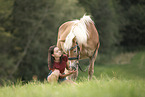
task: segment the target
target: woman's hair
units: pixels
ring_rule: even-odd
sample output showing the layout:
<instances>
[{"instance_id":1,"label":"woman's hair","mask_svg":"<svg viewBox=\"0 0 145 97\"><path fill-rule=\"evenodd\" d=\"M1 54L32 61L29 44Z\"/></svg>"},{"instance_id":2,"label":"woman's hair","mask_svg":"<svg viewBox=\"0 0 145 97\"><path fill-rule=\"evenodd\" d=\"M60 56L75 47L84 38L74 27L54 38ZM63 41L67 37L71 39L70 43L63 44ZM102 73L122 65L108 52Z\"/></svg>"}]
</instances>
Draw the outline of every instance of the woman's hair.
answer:
<instances>
[{"instance_id":1,"label":"woman's hair","mask_svg":"<svg viewBox=\"0 0 145 97\"><path fill-rule=\"evenodd\" d=\"M54 45L50 47L48 51L48 66L49 68L53 68L54 59L56 59L51 55L54 54L54 48L57 46ZM60 63L61 63L63 55L62 57L61 55L60 59Z\"/></svg>"}]
</instances>

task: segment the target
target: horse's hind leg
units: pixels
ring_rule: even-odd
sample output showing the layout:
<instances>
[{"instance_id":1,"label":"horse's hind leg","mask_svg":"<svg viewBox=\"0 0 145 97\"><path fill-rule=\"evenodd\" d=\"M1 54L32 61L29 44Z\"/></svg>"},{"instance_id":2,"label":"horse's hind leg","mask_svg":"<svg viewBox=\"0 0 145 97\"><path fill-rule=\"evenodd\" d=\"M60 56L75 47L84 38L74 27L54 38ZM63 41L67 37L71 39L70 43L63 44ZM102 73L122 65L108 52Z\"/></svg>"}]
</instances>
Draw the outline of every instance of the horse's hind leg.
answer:
<instances>
[{"instance_id":1,"label":"horse's hind leg","mask_svg":"<svg viewBox=\"0 0 145 97\"><path fill-rule=\"evenodd\" d=\"M88 72L88 80L91 80L94 72L94 62L95 60L91 58L90 57L90 62Z\"/></svg>"},{"instance_id":2,"label":"horse's hind leg","mask_svg":"<svg viewBox=\"0 0 145 97\"><path fill-rule=\"evenodd\" d=\"M89 63L90 61L88 72L88 80L91 80L94 72L94 63L98 53L98 49L93 57L91 57Z\"/></svg>"}]
</instances>

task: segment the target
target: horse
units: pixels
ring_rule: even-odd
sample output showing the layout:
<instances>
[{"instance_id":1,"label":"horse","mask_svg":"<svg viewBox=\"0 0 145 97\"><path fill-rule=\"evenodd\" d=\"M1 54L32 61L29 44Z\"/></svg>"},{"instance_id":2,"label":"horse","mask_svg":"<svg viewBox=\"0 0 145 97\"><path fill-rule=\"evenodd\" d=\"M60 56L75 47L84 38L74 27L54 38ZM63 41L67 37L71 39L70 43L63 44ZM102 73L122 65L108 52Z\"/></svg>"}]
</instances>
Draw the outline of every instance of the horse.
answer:
<instances>
[{"instance_id":1,"label":"horse","mask_svg":"<svg viewBox=\"0 0 145 97\"><path fill-rule=\"evenodd\" d=\"M76 74L75 74L70 78L75 79L76 79L78 75L78 68L79 60L85 59L89 59L88 77L89 80L93 78L92 77L94 72L94 63L98 53L98 51L100 44L99 39L99 35L97 30L94 24L94 22L90 17L89 15L84 15L79 21L78 19L76 20L68 21L64 23L59 27L58 32L57 43L57 47L60 49L69 56L68 58L70 65L71 68L75 68L77 70Z\"/></svg>"}]
</instances>

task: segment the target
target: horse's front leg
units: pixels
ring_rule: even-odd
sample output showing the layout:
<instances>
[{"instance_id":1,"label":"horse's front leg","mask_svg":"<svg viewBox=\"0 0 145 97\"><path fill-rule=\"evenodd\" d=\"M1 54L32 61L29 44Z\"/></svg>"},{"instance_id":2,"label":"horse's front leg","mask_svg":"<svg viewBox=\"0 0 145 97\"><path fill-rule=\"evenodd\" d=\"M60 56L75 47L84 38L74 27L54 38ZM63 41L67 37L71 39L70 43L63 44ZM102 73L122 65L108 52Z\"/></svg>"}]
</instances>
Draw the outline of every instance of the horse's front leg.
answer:
<instances>
[{"instance_id":1,"label":"horse's front leg","mask_svg":"<svg viewBox=\"0 0 145 97\"><path fill-rule=\"evenodd\" d=\"M95 59L93 58L94 59L90 58L90 63L89 61L90 65L89 63L88 76L88 80L91 80L94 72L94 63Z\"/></svg>"},{"instance_id":2,"label":"horse's front leg","mask_svg":"<svg viewBox=\"0 0 145 97\"><path fill-rule=\"evenodd\" d=\"M71 80L72 80L76 81L78 76L78 65L76 68L76 72L71 75L67 76L66 79ZM69 72L66 68L65 70L65 74L67 74Z\"/></svg>"},{"instance_id":3,"label":"horse's front leg","mask_svg":"<svg viewBox=\"0 0 145 97\"><path fill-rule=\"evenodd\" d=\"M78 76L78 64L75 69L76 69L76 72L71 75L70 74L70 79L76 81Z\"/></svg>"},{"instance_id":4,"label":"horse's front leg","mask_svg":"<svg viewBox=\"0 0 145 97\"><path fill-rule=\"evenodd\" d=\"M78 64L76 67L76 72L73 74L73 78L76 82L78 75Z\"/></svg>"}]
</instances>

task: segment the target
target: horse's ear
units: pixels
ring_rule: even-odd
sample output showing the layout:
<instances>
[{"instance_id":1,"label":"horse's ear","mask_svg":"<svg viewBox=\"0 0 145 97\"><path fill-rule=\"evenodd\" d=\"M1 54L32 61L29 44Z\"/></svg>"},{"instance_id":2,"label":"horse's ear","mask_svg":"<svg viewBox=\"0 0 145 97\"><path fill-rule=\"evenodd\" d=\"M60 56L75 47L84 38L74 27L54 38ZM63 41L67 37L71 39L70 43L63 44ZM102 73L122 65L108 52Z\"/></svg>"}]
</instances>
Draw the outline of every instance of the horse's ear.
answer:
<instances>
[{"instance_id":1,"label":"horse's ear","mask_svg":"<svg viewBox=\"0 0 145 97\"><path fill-rule=\"evenodd\" d=\"M65 42L65 40L61 40L60 38L59 42Z\"/></svg>"},{"instance_id":2,"label":"horse's ear","mask_svg":"<svg viewBox=\"0 0 145 97\"><path fill-rule=\"evenodd\" d=\"M73 39L73 42L76 43L76 35Z\"/></svg>"},{"instance_id":3,"label":"horse's ear","mask_svg":"<svg viewBox=\"0 0 145 97\"><path fill-rule=\"evenodd\" d=\"M54 58L54 54L50 54L53 56Z\"/></svg>"}]
</instances>

